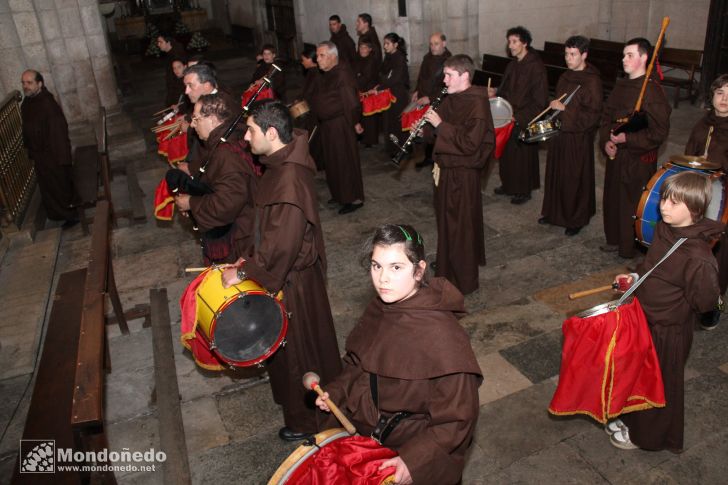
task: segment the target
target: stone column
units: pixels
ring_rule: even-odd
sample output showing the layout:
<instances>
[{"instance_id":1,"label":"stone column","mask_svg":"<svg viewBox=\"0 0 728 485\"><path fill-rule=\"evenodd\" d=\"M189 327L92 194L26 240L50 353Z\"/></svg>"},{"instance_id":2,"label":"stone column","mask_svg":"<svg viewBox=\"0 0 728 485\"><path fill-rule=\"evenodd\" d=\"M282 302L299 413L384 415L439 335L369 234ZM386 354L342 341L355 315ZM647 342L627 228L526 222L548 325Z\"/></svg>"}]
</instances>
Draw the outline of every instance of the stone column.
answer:
<instances>
[{"instance_id":1,"label":"stone column","mask_svg":"<svg viewBox=\"0 0 728 485\"><path fill-rule=\"evenodd\" d=\"M107 42L96 0L0 0L0 55L4 61L0 65L0 77L3 96L11 90L20 88L20 76L25 69L35 69L43 74L47 86L57 97L69 122L73 123L96 120L100 104L109 107L117 104L116 85Z\"/></svg>"}]
</instances>

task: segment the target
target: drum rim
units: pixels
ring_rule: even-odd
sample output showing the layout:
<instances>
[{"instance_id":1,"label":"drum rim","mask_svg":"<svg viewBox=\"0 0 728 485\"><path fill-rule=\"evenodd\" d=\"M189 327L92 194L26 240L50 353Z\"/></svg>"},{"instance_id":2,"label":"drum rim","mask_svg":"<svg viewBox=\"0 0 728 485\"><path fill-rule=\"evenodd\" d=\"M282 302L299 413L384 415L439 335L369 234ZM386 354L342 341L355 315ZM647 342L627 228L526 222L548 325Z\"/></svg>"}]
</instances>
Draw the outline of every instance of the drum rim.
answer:
<instances>
[{"instance_id":1,"label":"drum rim","mask_svg":"<svg viewBox=\"0 0 728 485\"><path fill-rule=\"evenodd\" d=\"M499 96L495 96L497 97L489 98L489 107L495 104L501 103L508 108L508 113L511 117L510 121L507 122L501 125L497 125L494 120L494 127L496 129L505 127L512 123L513 123L513 113L514 113L512 105L504 98ZM492 115L492 109L491 111L491 117Z\"/></svg>"},{"instance_id":2,"label":"drum rim","mask_svg":"<svg viewBox=\"0 0 728 485\"><path fill-rule=\"evenodd\" d=\"M587 318L596 316L604 314L613 311L620 306L623 306L632 303L634 300L634 296L630 296L620 305L616 305L620 300L613 300L584 310L573 316L580 318Z\"/></svg>"},{"instance_id":3,"label":"drum rim","mask_svg":"<svg viewBox=\"0 0 728 485\"><path fill-rule=\"evenodd\" d=\"M314 435L313 437L315 445L306 443L299 445L283 462L276 470L269 481L268 485L284 484L294 471L307 459L322 447L338 439L351 436L344 428L330 428ZM283 470L284 465L288 465L288 469Z\"/></svg>"},{"instance_id":4,"label":"drum rim","mask_svg":"<svg viewBox=\"0 0 728 485\"><path fill-rule=\"evenodd\" d=\"M276 352L281 346L287 334L288 320L287 313L282 303L277 297L271 296L268 292L261 290L249 290L244 292L240 291L237 297L227 299L216 311L210 324L209 338L206 337L203 331L203 336L210 347L217 357L227 364L236 367L249 367L260 363L266 360ZM261 295L266 296L275 302L281 315L281 327L275 341L267 351L256 358L243 361L239 361L228 358L218 351L215 345L215 330L217 325L218 315L223 313L227 307L237 300L248 295Z\"/></svg>"}]
</instances>

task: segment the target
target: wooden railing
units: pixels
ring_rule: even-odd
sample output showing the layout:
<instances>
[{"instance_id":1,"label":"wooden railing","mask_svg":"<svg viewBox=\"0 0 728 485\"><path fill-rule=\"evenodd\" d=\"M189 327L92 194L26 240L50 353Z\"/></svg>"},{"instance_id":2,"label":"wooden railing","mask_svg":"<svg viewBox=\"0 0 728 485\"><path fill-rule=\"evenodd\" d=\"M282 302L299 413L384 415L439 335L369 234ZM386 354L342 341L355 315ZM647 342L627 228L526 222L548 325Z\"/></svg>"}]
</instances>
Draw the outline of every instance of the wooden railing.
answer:
<instances>
[{"instance_id":1,"label":"wooden railing","mask_svg":"<svg viewBox=\"0 0 728 485\"><path fill-rule=\"evenodd\" d=\"M2 218L0 222L4 227L13 224L18 228L21 224L35 187L35 173L33 165L29 159L23 144L22 133L22 124L20 107L21 95L17 90L12 92L5 98L0 106L0 209L2 213Z\"/></svg>"}]
</instances>

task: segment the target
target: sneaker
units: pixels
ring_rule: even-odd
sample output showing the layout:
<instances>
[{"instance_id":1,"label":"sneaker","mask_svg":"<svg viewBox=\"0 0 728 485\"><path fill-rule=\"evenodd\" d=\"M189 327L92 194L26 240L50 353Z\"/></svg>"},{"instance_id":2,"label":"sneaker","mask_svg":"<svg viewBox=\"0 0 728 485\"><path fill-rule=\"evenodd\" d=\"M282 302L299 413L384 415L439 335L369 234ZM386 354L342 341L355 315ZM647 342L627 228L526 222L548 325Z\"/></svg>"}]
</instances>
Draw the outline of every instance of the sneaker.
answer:
<instances>
[{"instance_id":1,"label":"sneaker","mask_svg":"<svg viewBox=\"0 0 728 485\"><path fill-rule=\"evenodd\" d=\"M616 419L607 423L604 427L605 432L610 436L621 430L626 430L628 429L621 419Z\"/></svg>"},{"instance_id":2,"label":"sneaker","mask_svg":"<svg viewBox=\"0 0 728 485\"><path fill-rule=\"evenodd\" d=\"M627 428L619 430L612 434L610 438L610 443L614 446L620 449L627 450L632 450L640 448L633 443L632 443L629 437L629 432Z\"/></svg>"},{"instance_id":3,"label":"sneaker","mask_svg":"<svg viewBox=\"0 0 728 485\"><path fill-rule=\"evenodd\" d=\"M711 331L715 329L718 325L721 315L721 311L715 308L714 310L701 314L700 325L703 330Z\"/></svg>"}]
</instances>

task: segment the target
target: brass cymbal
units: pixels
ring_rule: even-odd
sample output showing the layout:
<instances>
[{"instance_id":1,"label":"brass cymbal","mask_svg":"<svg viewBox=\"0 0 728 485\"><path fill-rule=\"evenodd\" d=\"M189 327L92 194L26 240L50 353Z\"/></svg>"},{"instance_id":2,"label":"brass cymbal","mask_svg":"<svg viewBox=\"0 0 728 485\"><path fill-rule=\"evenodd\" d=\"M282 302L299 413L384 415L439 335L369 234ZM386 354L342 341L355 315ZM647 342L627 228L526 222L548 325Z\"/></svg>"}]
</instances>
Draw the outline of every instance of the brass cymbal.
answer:
<instances>
[{"instance_id":1,"label":"brass cymbal","mask_svg":"<svg viewBox=\"0 0 728 485\"><path fill-rule=\"evenodd\" d=\"M712 170L716 170L721 168L721 165L715 162L711 162L706 158L702 156L678 155L670 156L669 161L677 165L695 169Z\"/></svg>"}]
</instances>

